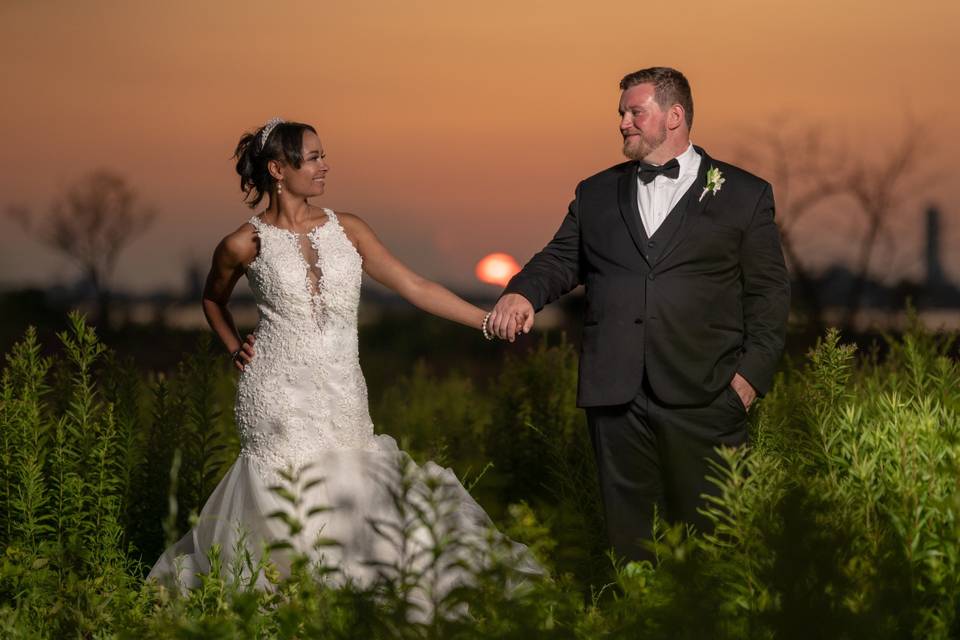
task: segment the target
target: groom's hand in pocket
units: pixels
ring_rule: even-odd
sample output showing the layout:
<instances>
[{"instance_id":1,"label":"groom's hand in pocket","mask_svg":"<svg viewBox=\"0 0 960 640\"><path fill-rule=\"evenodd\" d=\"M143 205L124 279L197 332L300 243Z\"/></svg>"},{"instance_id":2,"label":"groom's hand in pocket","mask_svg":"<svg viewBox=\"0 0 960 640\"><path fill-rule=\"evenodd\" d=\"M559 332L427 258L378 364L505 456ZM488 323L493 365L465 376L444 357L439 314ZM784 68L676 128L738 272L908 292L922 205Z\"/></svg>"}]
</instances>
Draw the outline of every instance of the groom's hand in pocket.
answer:
<instances>
[{"instance_id":1,"label":"groom's hand in pocket","mask_svg":"<svg viewBox=\"0 0 960 640\"><path fill-rule=\"evenodd\" d=\"M488 330L497 337L513 342L519 333L528 333L533 328L535 312L531 303L522 295L514 293L508 293L500 298L492 311L488 324Z\"/></svg>"},{"instance_id":2,"label":"groom's hand in pocket","mask_svg":"<svg viewBox=\"0 0 960 640\"><path fill-rule=\"evenodd\" d=\"M756 391L745 378L738 373L736 373L731 381L730 385L737 393L745 409L749 410L757 395Z\"/></svg>"}]
</instances>

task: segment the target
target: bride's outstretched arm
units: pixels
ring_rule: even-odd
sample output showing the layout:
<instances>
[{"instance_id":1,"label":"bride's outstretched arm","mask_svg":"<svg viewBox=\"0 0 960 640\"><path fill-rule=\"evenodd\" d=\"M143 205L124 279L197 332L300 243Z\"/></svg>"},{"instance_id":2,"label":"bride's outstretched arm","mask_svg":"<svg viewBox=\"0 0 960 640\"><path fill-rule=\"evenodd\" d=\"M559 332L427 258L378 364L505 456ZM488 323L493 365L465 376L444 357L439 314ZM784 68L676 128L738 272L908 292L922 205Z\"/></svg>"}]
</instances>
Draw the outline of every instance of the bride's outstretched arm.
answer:
<instances>
[{"instance_id":1,"label":"bride's outstretched arm","mask_svg":"<svg viewBox=\"0 0 960 640\"><path fill-rule=\"evenodd\" d=\"M441 285L417 274L392 255L376 236L371 228L362 220L356 216L346 213L338 213L338 217L363 260L364 271L374 279L391 289L416 306L434 315L479 329L486 313L483 310L467 302Z\"/></svg>"},{"instance_id":2,"label":"bride's outstretched arm","mask_svg":"<svg viewBox=\"0 0 960 640\"><path fill-rule=\"evenodd\" d=\"M252 230L242 228L224 238L218 245L214 253L211 268L206 280L202 296L202 305L205 316L212 330L216 333L228 352L234 355L234 365L242 371L244 364L250 362L253 355L253 337L248 335L246 343L242 342L227 303L237 282L244 272L245 266L256 257L256 246Z\"/></svg>"}]
</instances>

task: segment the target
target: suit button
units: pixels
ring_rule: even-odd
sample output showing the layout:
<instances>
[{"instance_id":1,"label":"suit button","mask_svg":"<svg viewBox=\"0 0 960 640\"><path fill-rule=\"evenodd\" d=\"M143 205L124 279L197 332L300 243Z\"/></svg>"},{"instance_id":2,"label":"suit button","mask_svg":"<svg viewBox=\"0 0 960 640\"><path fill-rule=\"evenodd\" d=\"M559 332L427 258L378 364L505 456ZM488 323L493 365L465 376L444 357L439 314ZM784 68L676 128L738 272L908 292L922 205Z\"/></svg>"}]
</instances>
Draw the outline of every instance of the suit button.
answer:
<instances>
[{"instance_id":1,"label":"suit button","mask_svg":"<svg viewBox=\"0 0 960 640\"><path fill-rule=\"evenodd\" d=\"M647 242L647 246L652 248L653 247L655 246L655 242L656 241L650 240Z\"/></svg>"},{"instance_id":2,"label":"suit button","mask_svg":"<svg viewBox=\"0 0 960 640\"><path fill-rule=\"evenodd\" d=\"M641 325L644 323L644 319L642 318L637 318L635 321L635 323Z\"/></svg>"},{"instance_id":3,"label":"suit button","mask_svg":"<svg viewBox=\"0 0 960 640\"><path fill-rule=\"evenodd\" d=\"M653 273L651 273L648 275L648 279L652 281L655 280L655 274Z\"/></svg>"}]
</instances>

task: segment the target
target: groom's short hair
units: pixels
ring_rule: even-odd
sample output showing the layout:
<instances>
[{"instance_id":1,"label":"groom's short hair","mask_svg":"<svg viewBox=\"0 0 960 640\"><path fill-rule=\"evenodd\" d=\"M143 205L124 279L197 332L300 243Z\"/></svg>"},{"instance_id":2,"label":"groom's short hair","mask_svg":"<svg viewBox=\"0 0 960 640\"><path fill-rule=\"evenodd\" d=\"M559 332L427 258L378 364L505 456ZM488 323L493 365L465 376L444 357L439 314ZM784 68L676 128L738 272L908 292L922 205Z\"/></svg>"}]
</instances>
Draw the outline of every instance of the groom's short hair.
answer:
<instances>
[{"instance_id":1,"label":"groom's short hair","mask_svg":"<svg viewBox=\"0 0 960 640\"><path fill-rule=\"evenodd\" d=\"M667 67L650 67L627 74L620 82L620 89L624 91L634 86L645 83L652 83L655 89L654 98L661 108L666 109L675 104L680 104L683 108L688 129L692 129L694 110L691 89L688 81L680 71Z\"/></svg>"}]
</instances>

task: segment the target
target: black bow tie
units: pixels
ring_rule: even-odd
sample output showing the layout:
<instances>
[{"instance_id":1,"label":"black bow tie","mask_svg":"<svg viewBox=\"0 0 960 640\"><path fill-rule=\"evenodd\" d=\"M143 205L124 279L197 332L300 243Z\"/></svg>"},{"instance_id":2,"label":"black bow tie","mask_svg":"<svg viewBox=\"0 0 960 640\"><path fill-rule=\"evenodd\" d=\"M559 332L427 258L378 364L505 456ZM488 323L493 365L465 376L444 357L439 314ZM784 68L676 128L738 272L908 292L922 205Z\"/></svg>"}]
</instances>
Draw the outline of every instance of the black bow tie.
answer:
<instances>
[{"instance_id":1,"label":"black bow tie","mask_svg":"<svg viewBox=\"0 0 960 640\"><path fill-rule=\"evenodd\" d=\"M639 175L640 179L645 185L654 180L656 176L661 174L672 179L676 179L679 177L680 165L675 157L665 164L657 166L642 162L639 163Z\"/></svg>"}]
</instances>

